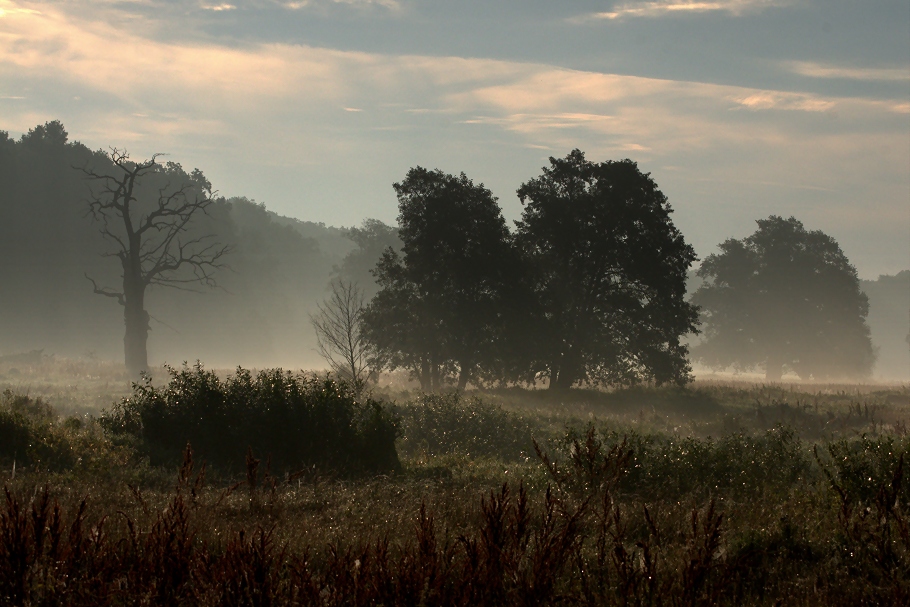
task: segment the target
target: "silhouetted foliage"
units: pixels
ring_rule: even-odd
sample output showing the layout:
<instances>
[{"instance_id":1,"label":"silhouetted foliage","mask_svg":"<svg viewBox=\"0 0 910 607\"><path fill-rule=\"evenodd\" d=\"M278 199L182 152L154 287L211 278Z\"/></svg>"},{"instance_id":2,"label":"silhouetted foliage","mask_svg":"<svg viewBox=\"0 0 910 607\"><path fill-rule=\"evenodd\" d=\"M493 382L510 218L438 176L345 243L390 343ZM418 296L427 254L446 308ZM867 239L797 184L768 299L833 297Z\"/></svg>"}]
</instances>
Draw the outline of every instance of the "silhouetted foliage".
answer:
<instances>
[{"instance_id":1,"label":"silhouetted foliage","mask_svg":"<svg viewBox=\"0 0 910 607\"><path fill-rule=\"evenodd\" d=\"M910 380L910 302L910 270L904 270L894 275L880 275L877 280L861 280L861 289L869 298L869 313L866 319L870 329L870 335L876 350L875 372L877 376L893 379Z\"/></svg>"},{"instance_id":2,"label":"silhouetted foliage","mask_svg":"<svg viewBox=\"0 0 910 607\"><path fill-rule=\"evenodd\" d=\"M523 184L517 192L525 208L518 224L517 243L531 267L535 293L528 330L533 331L530 347L531 369L548 378L552 389L566 389L576 384L629 385L643 381L684 383L688 378L687 348L679 337L695 329L696 309L684 300L686 273L696 255L670 220L671 207L653 180L630 160L590 163L578 149L563 159L550 158L551 167L544 167L542 175Z\"/></svg>"},{"instance_id":3,"label":"silhouetted foliage","mask_svg":"<svg viewBox=\"0 0 910 607\"><path fill-rule=\"evenodd\" d=\"M371 302L364 316L366 332L373 349L373 361L378 368L407 368L426 391L438 389L457 372L459 387L463 389L490 360L501 310L499 302L511 256L508 230L495 197L481 184L476 185L463 174L456 176L417 167L409 171L404 181L394 184L399 201L399 236L403 244L401 255L391 249L387 249L376 269L376 276L381 289Z\"/></svg>"},{"instance_id":4,"label":"silhouetted foliage","mask_svg":"<svg viewBox=\"0 0 910 607\"><path fill-rule=\"evenodd\" d=\"M768 381L779 381L784 371L793 371L802 378L863 377L870 375L874 359L869 329L865 321L869 308L868 297L861 291L856 271L834 239L820 231L808 231L797 219L773 216L759 221L757 231L743 240L729 239L720 245L721 252L707 256L697 274L706 281L691 298L702 310L705 340L693 350L699 361L716 368L732 367L740 369L764 367Z\"/></svg>"},{"instance_id":5,"label":"silhouetted foliage","mask_svg":"<svg viewBox=\"0 0 910 607\"><path fill-rule=\"evenodd\" d=\"M101 422L108 432L138 441L138 448L156 464L178 462L187 444L191 444L201 458L227 471L240 470L249 448L260 458L269 458L275 471L291 471L315 467L321 471L343 474L392 471L400 467L395 447L396 423L382 405L371 398L358 399L352 387L343 382L289 373L278 369L259 372L256 376L243 369L223 380L197 363L193 368L169 369L171 378L167 386L156 388L148 377L142 383L134 384L134 394L103 415Z\"/></svg>"},{"instance_id":6,"label":"silhouetted foliage","mask_svg":"<svg viewBox=\"0 0 910 607\"><path fill-rule=\"evenodd\" d=\"M366 299L370 300L379 290L374 271L386 250L390 249L400 252L402 245L397 228L387 225L378 219L365 219L360 227L347 228L344 235L357 246L348 253L337 268L336 272L339 278L348 282L358 285L362 290Z\"/></svg>"}]
</instances>

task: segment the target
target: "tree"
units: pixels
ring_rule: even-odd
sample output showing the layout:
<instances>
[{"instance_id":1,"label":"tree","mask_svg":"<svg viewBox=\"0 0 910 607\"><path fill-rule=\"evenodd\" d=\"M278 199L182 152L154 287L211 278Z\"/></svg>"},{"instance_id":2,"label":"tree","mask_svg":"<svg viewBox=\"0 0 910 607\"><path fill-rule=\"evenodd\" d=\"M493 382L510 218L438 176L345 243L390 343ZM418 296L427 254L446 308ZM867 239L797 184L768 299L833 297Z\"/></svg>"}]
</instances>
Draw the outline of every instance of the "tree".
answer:
<instances>
[{"instance_id":1,"label":"tree","mask_svg":"<svg viewBox=\"0 0 910 607\"><path fill-rule=\"evenodd\" d=\"M481 184L476 185L462 173L458 177L417 167L410 170L403 181L394 185L399 201L399 234L402 244L402 255L389 248L375 269L380 291L371 302L365 315L365 322L377 365L389 368L408 368L427 391L439 388L456 372L458 388L463 389L489 361L500 312L498 302L510 254L509 233L495 197Z\"/></svg>"},{"instance_id":2,"label":"tree","mask_svg":"<svg viewBox=\"0 0 910 607\"><path fill-rule=\"evenodd\" d=\"M148 369L147 345L150 317L144 306L147 287L158 286L191 290L194 284L215 286L213 274L230 248L215 241L213 235L198 231L197 222L216 202L209 182L198 169L187 175L179 164L170 162L163 166L157 162L157 155L138 163L130 161L127 152L114 149L106 157L113 166L107 172L88 167L81 169L92 184L89 207L92 217L101 224L100 233L112 245L106 256L119 258L122 284L119 290L101 287L87 275L96 294L116 299L124 310L125 329L124 342L125 364L130 373L137 374Z\"/></svg>"},{"instance_id":3,"label":"tree","mask_svg":"<svg viewBox=\"0 0 910 607\"><path fill-rule=\"evenodd\" d=\"M869 376L874 360L870 332L865 320L869 309L868 299L861 289L856 271L834 239L820 231L807 231L801 222L792 217L771 216L758 222L757 232L742 240L730 239L719 245L720 253L707 256L697 274L707 281L693 294L692 301L701 307L706 339L693 350L699 361L714 368L732 367L744 370L764 366L767 381L779 381L786 369L804 378L851 377Z\"/></svg>"},{"instance_id":4,"label":"tree","mask_svg":"<svg viewBox=\"0 0 910 607\"><path fill-rule=\"evenodd\" d=\"M671 207L648 173L642 174L633 160L590 163L577 148L563 159L552 158L541 176L521 185L517 194L525 207L517 228L517 243L532 271L534 298L530 359L534 370L549 380L551 390L566 389L581 382L605 385L628 385L643 381L684 383L688 378L687 347L679 341L682 335L695 330L696 309L685 301L686 272L697 256L670 219Z\"/></svg>"},{"instance_id":5,"label":"tree","mask_svg":"<svg viewBox=\"0 0 910 607\"><path fill-rule=\"evenodd\" d=\"M338 276L347 281L357 283L363 291L366 298L370 299L377 293L379 289L373 272L384 253L390 247L394 250L399 251L402 245L397 228L387 225L378 219L365 219L360 228L354 227L345 230L345 236L357 246L345 256L340 265L336 270Z\"/></svg>"},{"instance_id":6,"label":"tree","mask_svg":"<svg viewBox=\"0 0 910 607\"><path fill-rule=\"evenodd\" d=\"M317 339L317 348L319 352L338 376L347 381L359 392L365 384L368 376L367 355L367 345L362 327L362 321L365 304L364 292L355 284L337 278L330 283L331 294L327 300L317 306L318 312L310 317Z\"/></svg>"}]
</instances>

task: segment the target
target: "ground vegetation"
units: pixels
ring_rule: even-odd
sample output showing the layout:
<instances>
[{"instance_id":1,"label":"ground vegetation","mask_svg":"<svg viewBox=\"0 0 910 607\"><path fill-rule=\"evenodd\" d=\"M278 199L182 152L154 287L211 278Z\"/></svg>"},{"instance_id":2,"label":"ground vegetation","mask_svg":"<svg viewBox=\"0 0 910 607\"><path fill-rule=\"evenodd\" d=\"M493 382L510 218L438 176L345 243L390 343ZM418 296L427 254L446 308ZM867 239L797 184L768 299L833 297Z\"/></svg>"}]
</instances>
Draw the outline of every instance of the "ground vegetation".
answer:
<instances>
[{"instance_id":1,"label":"ground vegetation","mask_svg":"<svg viewBox=\"0 0 910 607\"><path fill-rule=\"evenodd\" d=\"M863 385L762 385L715 381L675 387L553 392L510 388L485 393L432 395L401 393L385 395L401 422L397 447L402 467L395 474L358 473L355 479L329 470L285 475L266 465L268 446L232 472L222 472L195 447L183 445L177 457L154 465L137 445L124 443L89 417L58 416L52 400L10 391L0 404L0 431L26 426L33 444L65 444L71 455L56 462L36 450L27 459L0 452L6 495L0 507L0 596L10 604L187 603L203 605L382 604L498 605L559 604L901 605L907 601L910 560L906 507L910 489L905 481L910 397L906 387ZM182 392L189 401L209 398L200 390ZM176 388L159 374L157 392Z\"/></svg>"}]
</instances>

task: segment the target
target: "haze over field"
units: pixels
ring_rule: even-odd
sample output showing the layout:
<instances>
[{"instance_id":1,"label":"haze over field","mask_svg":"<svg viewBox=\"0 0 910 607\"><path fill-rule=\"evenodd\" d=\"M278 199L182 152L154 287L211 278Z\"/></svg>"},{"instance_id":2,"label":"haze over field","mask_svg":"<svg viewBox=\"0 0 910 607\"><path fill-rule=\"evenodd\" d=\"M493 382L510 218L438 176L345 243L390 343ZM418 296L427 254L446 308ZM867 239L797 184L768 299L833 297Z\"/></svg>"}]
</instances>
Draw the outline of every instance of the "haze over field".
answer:
<instances>
[{"instance_id":1,"label":"haze over field","mask_svg":"<svg viewBox=\"0 0 910 607\"><path fill-rule=\"evenodd\" d=\"M152 362L200 358L213 365L319 365L308 317L333 274L369 280L365 260L343 261L356 246L338 229L373 217L394 226L398 210L393 184L418 165L468 177L492 190L510 224L523 213L515 191L554 157L582 148L591 161L630 158L659 185L675 211L673 221L702 260L728 238L741 239L755 231L755 220L773 215L790 216L835 238L856 268L872 303L868 320L879 355L876 377L910 379L907 345L910 237L910 10L905 1L754 0L601 2L348 0L239 0L231 2L141 0L0 1L0 129L16 140L38 125L60 119L71 137L92 149L126 148L135 161L166 151L165 159L200 168L222 196L263 200L268 211L238 198L221 225L242 246L220 282L225 290L195 297L150 294ZM35 348L72 356L90 352L115 359L120 348L123 319L113 302L97 300L82 273L103 264L92 245L98 229L80 224L75 254L58 265L41 238L55 244L54 232L26 241L6 240L7 275L50 266L69 277L51 290L40 286L4 294L7 326L0 354ZM76 211L59 225L76 226Z\"/></svg>"}]
</instances>

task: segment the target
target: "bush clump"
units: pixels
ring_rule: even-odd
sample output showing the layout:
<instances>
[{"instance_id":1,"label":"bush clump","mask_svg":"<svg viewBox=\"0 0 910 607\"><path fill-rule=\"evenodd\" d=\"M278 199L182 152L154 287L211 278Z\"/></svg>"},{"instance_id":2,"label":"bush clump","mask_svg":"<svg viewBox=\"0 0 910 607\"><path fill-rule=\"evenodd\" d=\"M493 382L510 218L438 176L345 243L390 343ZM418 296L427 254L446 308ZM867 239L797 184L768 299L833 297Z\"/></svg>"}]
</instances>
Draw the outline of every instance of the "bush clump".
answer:
<instances>
[{"instance_id":1,"label":"bush clump","mask_svg":"<svg viewBox=\"0 0 910 607\"><path fill-rule=\"evenodd\" d=\"M754 497L769 491L786 492L792 487L817 475L811 456L791 429L780 427L755 436L738 433L724 436L719 439L671 436L659 434L622 433L615 431L593 432L589 426L587 440L594 441L595 448L607 451L621 445L631 453L620 485L621 489L648 499L677 499L690 493L703 498L722 493ZM571 455L584 434L572 428L567 434L564 445Z\"/></svg>"},{"instance_id":2,"label":"bush clump","mask_svg":"<svg viewBox=\"0 0 910 607\"><path fill-rule=\"evenodd\" d=\"M243 466L248 448L257 456L270 461L273 471L289 472L309 468L324 472L344 475L395 471L400 467L395 445L397 422L382 404L368 397L361 400L349 384L334 379L291 373L280 369L264 370L255 375L241 368L224 380L198 363L192 367L168 368L170 382L162 388L153 387L150 377L133 385L133 394L102 415L101 424L109 434L131 443L155 465L171 465L179 462L189 442L198 456L225 472L235 472Z\"/></svg>"},{"instance_id":3,"label":"bush clump","mask_svg":"<svg viewBox=\"0 0 910 607\"><path fill-rule=\"evenodd\" d=\"M9 469L11 474L14 466L22 472L28 469L61 472L76 470L95 472L111 468L117 462L122 461L121 452L113 448L109 441L92 424L75 417L61 419L54 408L45 400L7 390L0 397L0 466Z\"/></svg>"},{"instance_id":4,"label":"bush clump","mask_svg":"<svg viewBox=\"0 0 910 607\"><path fill-rule=\"evenodd\" d=\"M527 423L517 414L506 411L497 405L489 403L476 396L468 398L454 392L445 394L423 394L410 403L395 410L401 419L403 432L402 451L411 456L421 455L436 456L456 453L476 457L500 457L504 459L516 459L522 455L533 452L530 430Z\"/></svg>"}]
</instances>

